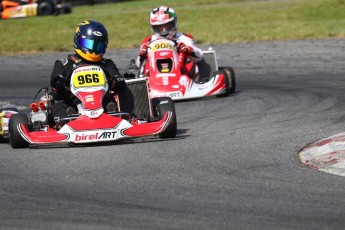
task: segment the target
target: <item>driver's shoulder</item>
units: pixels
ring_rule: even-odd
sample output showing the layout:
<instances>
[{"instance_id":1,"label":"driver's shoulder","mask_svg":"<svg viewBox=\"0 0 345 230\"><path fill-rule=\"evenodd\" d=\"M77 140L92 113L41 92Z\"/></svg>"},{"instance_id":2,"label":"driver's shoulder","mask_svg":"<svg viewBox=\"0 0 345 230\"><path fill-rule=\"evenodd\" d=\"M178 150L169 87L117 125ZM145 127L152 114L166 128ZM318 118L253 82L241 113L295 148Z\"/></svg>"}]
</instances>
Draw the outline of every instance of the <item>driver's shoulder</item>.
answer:
<instances>
[{"instance_id":1,"label":"driver's shoulder","mask_svg":"<svg viewBox=\"0 0 345 230\"><path fill-rule=\"evenodd\" d=\"M153 37L154 39L154 35L148 35L150 36L146 36L142 41L142 44L147 43L148 43L152 40L154 40Z\"/></svg>"},{"instance_id":2,"label":"driver's shoulder","mask_svg":"<svg viewBox=\"0 0 345 230\"><path fill-rule=\"evenodd\" d=\"M105 67L109 65L113 65L115 64L113 60L109 58L103 58L96 64L99 65L102 67Z\"/></svg>"},{"instance_id":3,"label":"driver's shoulder","mask_svg":"<svg viewBox=\"0 0 345 230\"><path fill-rule=\"evenodd\" d=\"M77 56L73 54L69 54L69 55L66 56L68 57L61 58L56 61L57 63L61 63L64 67L65 66L73 64L77 64L83 61Z\"/></svg>"},{"instance_id":4,"label":"driver's shoulder","mask_svg":"<svg viewBox=\"0 0 345 230\"><path fill-rule=\"evenodd\" d=\"M185 38L193 40L193 36L192 35L187 33L177 32L175 36L177 39L187 39Z\"/></svg>"}]
</instances>

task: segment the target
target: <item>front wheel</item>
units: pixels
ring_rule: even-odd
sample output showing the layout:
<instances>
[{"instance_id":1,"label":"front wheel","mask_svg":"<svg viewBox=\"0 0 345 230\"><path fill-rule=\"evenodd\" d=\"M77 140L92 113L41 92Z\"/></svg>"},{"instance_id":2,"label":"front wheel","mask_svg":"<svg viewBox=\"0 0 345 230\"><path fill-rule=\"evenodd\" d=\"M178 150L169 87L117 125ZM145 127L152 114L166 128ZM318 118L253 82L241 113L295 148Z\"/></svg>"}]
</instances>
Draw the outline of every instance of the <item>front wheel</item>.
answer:
<instances>
[{"instance_id":1,"label":"front wheel","mask_svg":"<svg viewBox=\"0 0 345 230\"><path fill-rule=\"evenodd\" d=\"M24 124L27 128L28 126L28 118L26 114L14 114L10 117L9 124L9 142L13 149L14 148L25 148L29 146L29 143L23 139L19 132L18 127L19 124Z\"/></svg>"},{"instance_id":2,"label":"front wheel","mask_svg":"<svg viewBox=\"0 0 345 230\"><path fill-rule=\"evenodd\" d=\"M152 104L154 116L159 118L160 119L164 118L165 113L169 111L172 112L172 115L170 123L168 125L165 130L161 133L159 135L160 138L172 138L176 136L177 130L177 124L175 108L173 100L169 97L159 97L157 98L153 98L152 100Z\"/></svg>"}]
</instances>

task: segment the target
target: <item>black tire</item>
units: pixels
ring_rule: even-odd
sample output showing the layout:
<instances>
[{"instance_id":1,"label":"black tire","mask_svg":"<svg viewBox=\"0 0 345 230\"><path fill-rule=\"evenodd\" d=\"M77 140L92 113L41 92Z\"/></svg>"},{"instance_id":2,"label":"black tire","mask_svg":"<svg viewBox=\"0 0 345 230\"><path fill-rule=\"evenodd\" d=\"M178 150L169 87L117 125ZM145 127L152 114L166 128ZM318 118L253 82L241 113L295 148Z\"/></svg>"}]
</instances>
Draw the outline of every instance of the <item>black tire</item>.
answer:
<instances>
[{"instance_id":1,"label":"black tire","mask_svg":"<svg viewBox=\"0 0 345 230\"><path fill-rule=\"evenodd\" d=\"M54 12L54 6L49 2L43 2L39 4L38 7L37 12L38 10L38 15L43 16L52 15Z\"/></svg>"},{"instance_id":2,"label":"black tire","mask_svg":"<svg viewBox=\"0 0 345 230\"><path fill-rule=\"evenodd\" d=\"M236 89L236 86L235 73L232 67L231 67L225 66L227 67L219 67L219 70L224 70L226 73L228 77L229 83L229 93L234 93Z\"/></svg>"},{"instance_id":3,"label":"black tire","mask_svg":"<svg viewBox=\"0 0 345 230\"><path fill-rule=\"evenodd\" d=\"M176 136L177 130L177 124L175 108L173 100L169 97L160 97L158 98L153 98L152 100L152 104L154 115L154 116L159 118L159 120L163 118L166 112L171 111L172 113L172 117L170 122L167 128L161 133L159 135L160 138L172 138Z\"/></svg>"},{"instance_id":4,"label":"black tire","mask_svg":"<svg viewBox=\"0 0 345 230\"><path fill-rule=\"evenodd\" d=\"M9 142L13 149L14 148L25 148L29 146L29 143L23 139L19 132L17 126L20 124L24 124L27 128L28 126L28 118L26 114L14 114L10 117L9 124Z\"/></svg>"},{"instance_id":5,"label":"black tire","mask_svg":"<svg viewBox=\"0 0 345 230\"><path fill-rule=\"evenodd\" d=\"M62 4L61 11L61 13L65 14L69 14L72 13L72 4L70 3L64 3L66 4Z\"/></svg>"}]
</instances>

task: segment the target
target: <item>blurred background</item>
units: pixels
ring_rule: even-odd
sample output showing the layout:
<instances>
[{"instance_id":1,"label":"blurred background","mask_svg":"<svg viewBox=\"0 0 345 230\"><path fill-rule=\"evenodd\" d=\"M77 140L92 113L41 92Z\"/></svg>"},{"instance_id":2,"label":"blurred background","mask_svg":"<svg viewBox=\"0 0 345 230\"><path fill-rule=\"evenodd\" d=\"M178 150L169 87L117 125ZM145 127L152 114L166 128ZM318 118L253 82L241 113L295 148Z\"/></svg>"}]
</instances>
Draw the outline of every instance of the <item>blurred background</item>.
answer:
<instances>
[{"instance_id":1,"label":"blurred background","mask_svg":"<svg viewBox=\"0 0 345 230\"><path fill-rule=\"evenodd\" d=\"M178 30L185 33L192 34L197 44L207 45L279 40L329 38L345 38L345 0L220 0L176 0L172 1L164 0L157 1L147 0L61 0L66 5L72 5L71 12L49 14L15 19L0 20L0 40L2 44L0 51L0 55L15 55L48 52L69 52L73 47L73 39L74 32L79 22L92 19L102 22L107 28L110 40L108 48L112 49L123 48L138 48L143 38L152 34L148 19L151 10L160 5L166 5L174 8L178 16Z\"/></svg>"},{"instance_id":2,"label":"blurred background","mask_svg":"<svg viewBox=\"0 0 345 230\"><path fill-rule=\"evenodd\" d=\"M121 1L123 2L127 0L64 0L66 1L62 1L66 3L71 3L71 4L76 6L77 5L89 5L103 3L115 2L119 2ZM126 1L131 1L129 0L128 0Z\"/></svg>"}]
</instances>

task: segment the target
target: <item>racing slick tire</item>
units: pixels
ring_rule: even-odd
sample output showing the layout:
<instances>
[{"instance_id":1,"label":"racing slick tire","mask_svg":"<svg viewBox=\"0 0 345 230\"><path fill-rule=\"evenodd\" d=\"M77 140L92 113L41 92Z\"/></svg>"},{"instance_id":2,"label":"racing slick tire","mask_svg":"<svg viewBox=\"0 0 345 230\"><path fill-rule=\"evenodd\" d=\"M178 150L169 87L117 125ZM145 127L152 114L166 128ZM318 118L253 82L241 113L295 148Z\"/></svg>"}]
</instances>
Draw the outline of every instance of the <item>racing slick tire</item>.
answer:
<instances>
[{"instance_id":1,"label":"racing slick tire","mask_svg":"<svg viewBox=\"0 0 345 230\"><path fill-rule=\"evenodd\" d=\"M234 93L236 89L236 86L235 73L232 67L231 67L225 66L227 67L219 67L219 70L224 70L226 73L228 77L229 89L229 93Z\"/></svg>"},{"instance_id":2,"label":"racing slick tire","mask_svg":"<svg viewBox=\"0 0 345 230\"><path fill-rule=\"evenodd\" d=\"M160 97L156 98L152 98L152 104L154 116L159 118L159 120L163 118L166 112L171 111L172 113L172 117L170 122L168 126L163 132L159 134L160 139L161 138L172 138L176 136L177 130L177 124L175 108L173 100L169 97Z\"/></svg>"},{"instance_id":3,"label":"racing slick tire","mask_svg":"<svg viewBox=\"0 0 345 230\"><path fill-rule=\"evenodd\" d=\"M38 15L43 16L52 15L54 11L54 5L49 2L42 2L38 5L37 9Z\"/></svg>"},{"instance_id":4,"label":"racing slick tire","mask_svg":"<svg viewBox=\"0 0 345 230\"><path fill-rule=\"evenodd\" d=\"M26 114L22 114L21 113L17 114L13 114L10 118L9 123L9 142L13 149L14 148L25 148L29 146L29 143L23 139L18 130L17 126L21 123L28 127L28 118Z\"/></svg>"},{"instance_id":5,"label":"racing slick tire","mask_svg":"<svg viewBox=\"0 0 345 230\"><path fill-rule=\"evenodd\" d=\"M11 111L18 112L18 109L16 108L2 108L1 110L0 108L0 113L5 110L8 111L6 110ZM8 139L3 137L3 136L0 135L0 143L4 143L8 142ZM3 125L2 122L2 120L0 123L1 126ZM2 119L2 117L0 117L0 119ZM0 127L2 129L4 128L2 127Z\"/></svg>"},{"instance_id":6,"label":"racing slick tire","mask_svg":"<svg viewBox=\"0 0 345 230\"><path fill-rule=\"evenodd\" d=\"M72 11L72 4L70 3L66 3L61 5L60 13L65 14L70 14Z\"/></svg>"}]
</instances>

